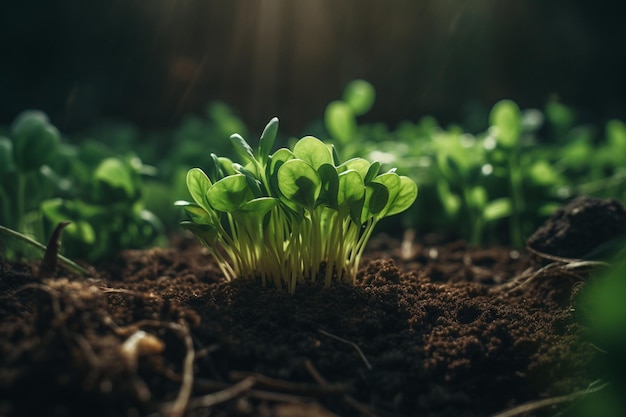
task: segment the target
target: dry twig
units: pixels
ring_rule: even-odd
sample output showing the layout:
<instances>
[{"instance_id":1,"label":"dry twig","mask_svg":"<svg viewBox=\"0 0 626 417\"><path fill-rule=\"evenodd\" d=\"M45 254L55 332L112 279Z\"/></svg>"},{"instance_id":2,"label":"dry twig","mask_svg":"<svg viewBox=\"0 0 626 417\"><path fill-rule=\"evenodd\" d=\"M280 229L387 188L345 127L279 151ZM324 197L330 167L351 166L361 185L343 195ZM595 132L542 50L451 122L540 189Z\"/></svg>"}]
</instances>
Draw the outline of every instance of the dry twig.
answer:
<instances>
[{"instance_id":1,"label":"dry twig","mask_svg":"<svg viewBox=\"0 0 626 417\"><path fill-rule=\"evenodd\" d=\"M369 417L377 417L376 413L368 407L358 401L350 395L346 393L342 395L342 399L349 405L362 414ZM311 361L307 359L304 364L307 370L315 381L320 385L324 386L329 385L327 381L319 372L314 366Z\"/></svg>"},{"instance_id":2,"label":"dry twig","mask_svg":"<svg viewBox=\"0 0 626 417\"><path fill-rule=\"evenodd\" d=\"M219 391L196 398L189 400L188 409L209 408L221 403L231 400L249 390L255 385L256 381L254 376L250 376L232 385Z\"/></svg>"},{"instance_id":3,"label":"dry twig","mask_svg":"<svg viewBox=\"0 0 626 417\"><path fill-rule=\"evenodd\" d=\"M348 344L354 348L357 352L365 364L369 371L373 369L371 365L366 357L358 345L355 343L332 334L328 332L318 328L318 332L334 339L343 343Z\"/></svg>"},{"instance_id":4,"label":"dry twig","mask_svg":"<svg viewBox=\"0 0 626 417\"><path fill-rule=\"evenodd\" d=\"M251 377L255 377L256 385L258 387L291 394L319 397L320 396L344 394L350 391L350 386L346 384L326 384L322 386L304 383L300 383L292 382L271 378L261 374L236 371L230 372L230 378L234 380L242 380Z\"/></svg>"},{"instance_id":5,"label":"dry twig","mask_svg":"<svg viewBox=\"0 0 626 417\"><path fill-rule=\"evenodd\" d=\"M605 383L594 387L590 386L589 388L566 395L537 400L524 403L502 412L493 415L490 417L519 417L541 409L573 401L592 393L597 392L609 384Z\"/></svg>"}]
</instances>

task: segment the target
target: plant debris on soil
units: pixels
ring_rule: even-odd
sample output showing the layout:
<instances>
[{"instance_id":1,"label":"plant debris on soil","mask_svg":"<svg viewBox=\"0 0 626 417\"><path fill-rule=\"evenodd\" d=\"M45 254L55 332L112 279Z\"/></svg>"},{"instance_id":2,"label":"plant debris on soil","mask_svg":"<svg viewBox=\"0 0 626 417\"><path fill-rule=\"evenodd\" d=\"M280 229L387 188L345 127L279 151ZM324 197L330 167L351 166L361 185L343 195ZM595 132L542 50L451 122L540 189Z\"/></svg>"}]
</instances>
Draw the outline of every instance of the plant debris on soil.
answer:
<instances>
[{"instance_id":1,"label":"plant debris on soil","mask_svg":"<svg viewBox=\"0 0 626 417\"><path fill-rule=\"evenodd\" d=\"M530 253L503 247L473 248L461 241L439 244L426 238L416 244L408 233L402 241L382 234L371 240L355 286L334 283L329 289L317 284L299 284L294 295L250 280L226 282L208 251L193 240L180 238L169 248L125 251L112 261L91 267L91 278L39 270L37 263L0 262L0 416L310 416L317 417L340 416L547 416L559 412L604 375L603 367L591 366L599 352L588 339L588 330L576 320L575 299L590 272L588 262L545 264L533 249ZM550 221L557 222L569 217L558 211ZM540 240L537 234L530 239L537 245ZM552 229L548 224L537 233Z\"/></svg>"}]
</instances>

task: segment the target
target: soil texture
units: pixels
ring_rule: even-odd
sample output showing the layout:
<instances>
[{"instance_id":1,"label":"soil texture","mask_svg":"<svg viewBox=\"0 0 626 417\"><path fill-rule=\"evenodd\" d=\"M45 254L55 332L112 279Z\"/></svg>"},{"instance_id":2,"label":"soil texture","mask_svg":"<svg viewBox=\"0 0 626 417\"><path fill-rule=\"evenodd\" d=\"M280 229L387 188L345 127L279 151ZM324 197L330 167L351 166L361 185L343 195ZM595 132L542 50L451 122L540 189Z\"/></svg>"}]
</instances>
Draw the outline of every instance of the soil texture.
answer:
<instances>
[{"instance_id":1,"label":"soil texture","mask_svg":"<svg viewBox=\"0 0 626 417\"><path fill-rule=\"evenodd\" d=\"M462 242L438 244L424 240L419 243L380 235L370 242L356 286L334 284L329 289L316 284L300 285L293 295L249 281L225 282L210 254L193 240L179 239L171 248L125 251L116 260L96 266L90 279L59 272L56 277L43 279L33 264L2 262L0 269L0 416L390 416L489 416L524 403L571 395L600 377L603 370L588 366L599 352L585 340L586 332L573 315L572 298L588 273L541 268L524 252L501 247L472 249ZM553 415L556 408L544 406L522 415ZM571 401L555 401L558 410Z\"/></svg>"},{"instance_id":2,"label":"soil texture","mask_svg":"<svg viewBox=\"0 0 626 417\"><path fill-rule=\"evenodd\" d=\"M355 286L333 284L329 289L315 283L299 285L294 295L250 281L225 282L209 252L191 239L178 239L168 248L125 251L109 262L93 267L89 278L51 271L38 263L0 262L0 416L262 416L369 416L537 416L562 415L578 417L594 413L607 402L584 402L589 393L599 391L594 383L611 374L611 366L597 357L612 357L594 346L577 307L585 282L598 262L577 260L624 236L626 230L625 209L615 201L582 199L559 211L529 239L528 253L503 247L471 248L461 241L443 244L425 239L415 244L408 233L402 241L381 234L370 242ZM616 401L606 395L622 385L614 380L600 398Z\"/></svg>"}]
</instances>

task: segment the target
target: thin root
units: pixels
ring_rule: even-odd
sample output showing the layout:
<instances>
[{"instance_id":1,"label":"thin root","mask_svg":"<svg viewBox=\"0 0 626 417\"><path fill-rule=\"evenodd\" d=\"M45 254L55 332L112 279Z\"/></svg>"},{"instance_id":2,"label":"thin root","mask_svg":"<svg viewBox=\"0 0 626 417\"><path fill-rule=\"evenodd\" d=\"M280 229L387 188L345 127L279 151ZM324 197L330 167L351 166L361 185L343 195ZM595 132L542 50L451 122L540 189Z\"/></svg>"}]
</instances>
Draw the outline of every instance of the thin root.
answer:
<instances>
[{"instance_id":1,"label":"thin root","mask_svg":"<svg viewBox=\"0 0 626 417\"><path fill-rule=\"evenodd\" d=\"M332 334L322 329L318 329L318 332L334 339L341 342L349 345L353 347L357 352L366 366L370 371L373 369L370 363L358 345L355 343Z\"/></svg>"}]
</instances>

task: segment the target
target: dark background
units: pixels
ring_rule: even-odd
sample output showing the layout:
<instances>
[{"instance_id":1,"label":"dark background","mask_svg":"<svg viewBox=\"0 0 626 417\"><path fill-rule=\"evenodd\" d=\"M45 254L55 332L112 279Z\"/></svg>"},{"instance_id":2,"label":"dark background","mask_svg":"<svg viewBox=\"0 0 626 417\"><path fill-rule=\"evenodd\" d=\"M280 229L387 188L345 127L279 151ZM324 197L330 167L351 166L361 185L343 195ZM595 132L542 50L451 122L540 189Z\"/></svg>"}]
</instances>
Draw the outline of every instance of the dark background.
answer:
<instances>
[{"instance_id":1,"label":"dark background","mask_svg":"<svg viewBox=\"0 0 626 417\"><path fill-rule=\"evenodd\" d=\"M484 111L501 98L513 98L522 108L543 106L548 98L555 97L579 110L580 117L597 123L613 117L626 119L626 50L624 46L626 31L622 2L596 2L577 0L119 0L25 0L0 3L0 124L8 124L19 111L30 108L44 109L61 131L72 132L105 117L124 119L147 129L172 128L184 113L201 111L208 101L221 100L233 106L254 131L259 129L275 114L281 119L281 130L296 134L311 120L322 116L326 103L339 97L347 81L362 77L373 83L378 93L375 107L363 120L386 122L392 126L402 119L416 120L429 113L443 122L461 122L469 114Z\"/></svg>"}]
</instances>

